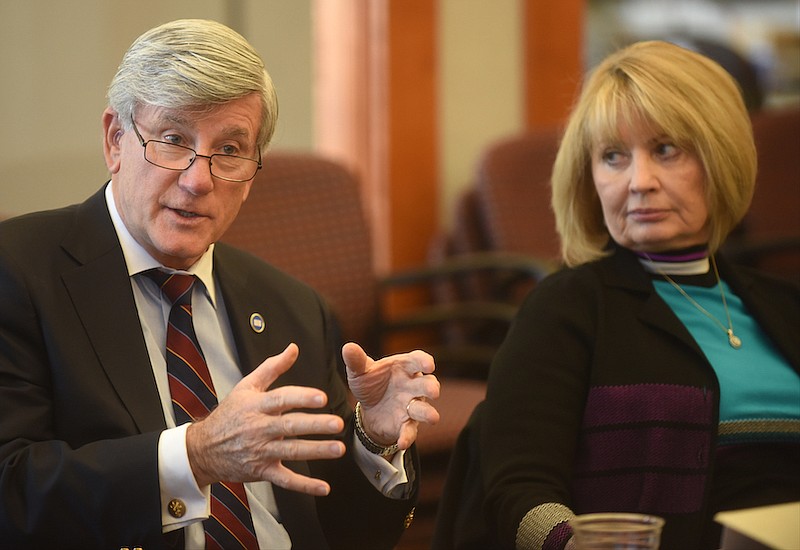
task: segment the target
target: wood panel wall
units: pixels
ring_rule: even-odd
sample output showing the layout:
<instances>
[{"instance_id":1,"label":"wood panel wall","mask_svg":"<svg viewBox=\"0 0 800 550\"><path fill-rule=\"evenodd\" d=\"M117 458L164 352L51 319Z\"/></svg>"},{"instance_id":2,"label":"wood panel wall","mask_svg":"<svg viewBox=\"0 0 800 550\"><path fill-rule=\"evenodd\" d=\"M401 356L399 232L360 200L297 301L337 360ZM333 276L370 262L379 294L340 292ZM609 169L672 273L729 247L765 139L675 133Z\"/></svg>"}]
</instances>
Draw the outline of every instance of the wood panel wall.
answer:
<instances>
[{"instance_id":1,"label":"wood panel wall","mask_svg":"<svg viewBox=\"0 0 800 550\"><path fill-rule=\"evenodd\" d=\"M439 229L438 110L438 56L439 0L317 0L314 6L316 49L316 138L319 150L344 162L361 177L364 187L364 200L373 231L376 269L379 273L424 263L430 241ZM522 45L526 57L521 85L525 87L526 128L559 125L567 115L582 74L582 40L585 0L520 0L523 13Z\"/></svg>"}]
</instances>

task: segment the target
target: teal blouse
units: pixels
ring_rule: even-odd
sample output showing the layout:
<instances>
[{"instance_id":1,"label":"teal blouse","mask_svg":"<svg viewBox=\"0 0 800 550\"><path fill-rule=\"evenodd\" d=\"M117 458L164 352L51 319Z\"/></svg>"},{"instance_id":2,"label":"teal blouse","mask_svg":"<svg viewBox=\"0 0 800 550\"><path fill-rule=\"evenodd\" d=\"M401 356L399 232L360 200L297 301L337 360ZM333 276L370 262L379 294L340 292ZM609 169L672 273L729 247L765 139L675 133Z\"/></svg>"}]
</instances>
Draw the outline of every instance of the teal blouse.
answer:
<instances>
[{"instance_id":1,"label":"teal blouse","mask_svg":"<svg viewBox=\"0 0 800 550\"><path fill-rule=\"evenodd\" d=\"M720 385L720 444L772 441L799 441L798 426L800 422L800 378L746 310L742 302L723 280L722 284L734 332L742 341L740 349L734 349L729 343L726 331L700 311L666 280L655 279L654 283L656 290L686 327L704 353L714 369ZM678 282L683 290L727 328L728 321L717 285L706 287Z\"/></svg>"}]
</instances>

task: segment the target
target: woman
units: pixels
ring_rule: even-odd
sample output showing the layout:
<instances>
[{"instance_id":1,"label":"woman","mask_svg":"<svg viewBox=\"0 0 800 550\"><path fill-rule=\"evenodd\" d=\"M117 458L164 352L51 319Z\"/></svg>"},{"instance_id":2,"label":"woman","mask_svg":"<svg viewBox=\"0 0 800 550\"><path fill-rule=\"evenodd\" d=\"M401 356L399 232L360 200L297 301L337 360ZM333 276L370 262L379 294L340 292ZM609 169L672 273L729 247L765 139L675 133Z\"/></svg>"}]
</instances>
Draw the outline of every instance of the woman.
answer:
<instances>
[{"instance_id":1,"label":"woman","mask_svg":"<svg viewBox=\"0 0 800 550\"><path fill-rule=\"evenodd\" d=\"M553 204L566 268L541 283L526 300L492 366L480 433L480 460L484 494L483 508L496 547L561 549L570 542L569 519L578 514L603 511L648 513L663 517L662 549L719 548L720 527L712 521L717 511L800 499L800 343L800 288L731 265L715 253L746 212L754 190L756 155L748 115L734 80L714 61L665 42L642 42L611 55L590 76L567 125L552 174Z\"/></svg>"}]
</instances>

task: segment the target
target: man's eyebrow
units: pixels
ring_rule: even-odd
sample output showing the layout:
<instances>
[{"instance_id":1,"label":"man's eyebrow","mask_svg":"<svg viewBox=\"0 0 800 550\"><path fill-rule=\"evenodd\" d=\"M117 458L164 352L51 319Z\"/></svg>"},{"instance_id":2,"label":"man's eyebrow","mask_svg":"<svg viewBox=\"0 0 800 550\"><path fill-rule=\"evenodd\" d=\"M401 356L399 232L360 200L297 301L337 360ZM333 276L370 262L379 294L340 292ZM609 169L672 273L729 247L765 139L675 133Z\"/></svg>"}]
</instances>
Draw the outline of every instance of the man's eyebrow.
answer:
<instances>
[{"instance_id":1,"label":"man's eyebrow","mask_svg":"<svg viewBox=\"0 0 800 550\"><path fill-rule=\"evenodd\" d=\"M182 126L192 128L196 126L194 120L190 117L185 116L179 113L170 112L166 112L159 115L158 118L161 121L173 123ZM231 138L250 138L250 131L241 126L231 125L233 126L223 127L221 135Z\"/></svg>"},{"instance_id":2,"label":"man's eyebrow","mask_svg":"<svg viewBox=\"0 0 800 550\"><path fill-rule=\"evenodd\" d=\"M238 137L250 138L250 132L242 127L236 126L227 127L222 129L222 135L229 137L240 138Z\"/></svg>"}]
</instances>

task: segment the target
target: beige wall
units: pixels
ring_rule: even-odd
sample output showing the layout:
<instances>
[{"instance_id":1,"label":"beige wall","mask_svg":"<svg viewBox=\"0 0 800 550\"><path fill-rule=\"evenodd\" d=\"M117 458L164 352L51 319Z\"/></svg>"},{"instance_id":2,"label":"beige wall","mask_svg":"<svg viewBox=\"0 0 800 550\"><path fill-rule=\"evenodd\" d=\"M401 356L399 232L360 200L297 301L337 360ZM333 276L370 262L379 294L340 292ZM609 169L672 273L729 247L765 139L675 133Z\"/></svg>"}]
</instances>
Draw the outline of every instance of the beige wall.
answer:
<instances>
[{"instance_id":1,"label":"beige wall","mask_svg":"<svg viewBox=\"0 0 800 550\"><path fill-rule=\"evenodd\" d=\"M82 200L100 186L107 176L100 149L100 115L105 105L104 91L124 50L138 34L157 24L184 16L220 19L243 33L262 54L278 89L281 115L273 147L312 149L314 144L312 4L339 0L140 0L133 2L98 0L29 0L22 2L0 0L0 216L60 206ZM523 129L522 0L439 0L439 50L440 213L443 226L448 225L454 199L470 181L480 151L492 141ZM682 0L683 12L672 23L683 25L689 5L703 13L714 6L725 24L733 28L774 28L781 20L796 37L798 32L797 4L790 0L736 1ZM587 62L627 24L615 7L627 3L643 6L669 4L659 0L608 0L592 2L588 13Z\"/></svg>"},{"instance_id":2,"label":"beige wall","mask_svg":"<svg viewBox=\"0 0 800 550\"><path fill-rule=\"evenodd\" d=\"M280 103L280 119L273 147L313 149L313 84L311 0L140 0L136 2L110 2L106 0L72 0L65 2L32 0L0 3L0 72L3 76L0 99L0 215L13 215L82 201L108 178L100 148L100 116L105 104L105 90L125 49L141 32L157 24L181 17L212 18L229 24L244 34L262 55L276 85ZM440 0L440 138L441 216L446 226L453 198L470 179L478 152L488 141L521 128L523 122L519 40L519 0Z\"/></svg>"},{"instance_id":3,"label":"beige wall","mask_svg":"<svg viewBox=\"0 0 800 550\"><path fill-rule=\"evenodd\" d=\"M441 41L440 52L439 114L440 118L440 216L444 227L450 226L453 205L461 189L470 184L478 157L488 143L510 134L522 131L525 123L523 79L522 4L519 0L441 0L439 37Z\"/></svg>"},{"instance_id":4,"label":"beige wall","mask_svg":"<svg viewBox=\"0 0 800 550\"><path fill-rule=\"evenodd\" d=\"M138 0L134 2L110 2L106 0L71 0L67 2L29 0L25 2L1 2L0 10L0 152L0 215L10 215L60 206L80 201L99 188L108 176L101 153L101 113L105 106L105 90L125 49L144 30L168 20L187 17L209 18L228 23L247 36L263 55L280 94L281 119L275 142L275 146L308 148L311 144L311 58L309 0L171 0Z\"/></svg>"}]
</instances>

